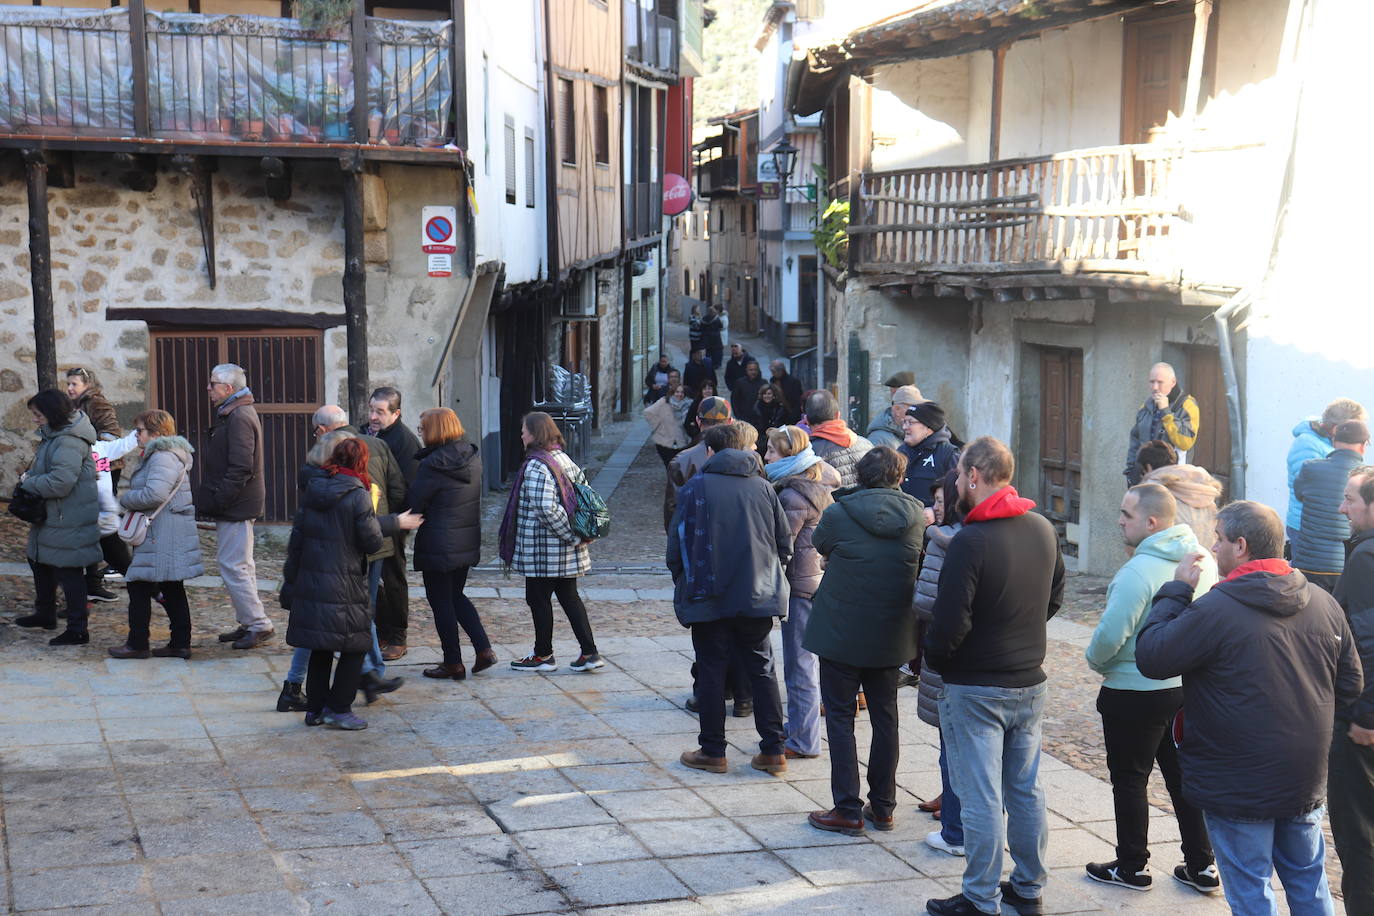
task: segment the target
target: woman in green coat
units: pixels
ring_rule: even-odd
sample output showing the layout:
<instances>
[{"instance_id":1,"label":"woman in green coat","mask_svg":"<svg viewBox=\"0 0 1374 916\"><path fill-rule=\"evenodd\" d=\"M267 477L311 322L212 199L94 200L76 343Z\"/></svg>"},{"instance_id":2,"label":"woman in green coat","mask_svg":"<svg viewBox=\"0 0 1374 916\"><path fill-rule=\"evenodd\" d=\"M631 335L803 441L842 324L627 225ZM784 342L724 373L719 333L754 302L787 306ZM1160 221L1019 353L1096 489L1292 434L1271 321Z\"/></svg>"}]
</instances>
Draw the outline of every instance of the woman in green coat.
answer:
<instances>
[{"instance_id":1,"label":"woman in green coat","mask_svg":"<svg viewBox=\"0 0 1374 916\"><path fill-rule=\"evenodd\" d=\"M21 476L21 489L45 500L45 521L30 528L26 553L33 572L36 596L33 614L15 619L18 626L56 630L56 591L60 585L66 601L67 625L64 632L50 640L50 645L78 645L88 643L85 567L101 559L97 475L91 449L97 438L94 427L84 413L75 409L67 394L53 389L41 391L27 402L41 437L32 466Z\"/></svg>"}]
</instances>

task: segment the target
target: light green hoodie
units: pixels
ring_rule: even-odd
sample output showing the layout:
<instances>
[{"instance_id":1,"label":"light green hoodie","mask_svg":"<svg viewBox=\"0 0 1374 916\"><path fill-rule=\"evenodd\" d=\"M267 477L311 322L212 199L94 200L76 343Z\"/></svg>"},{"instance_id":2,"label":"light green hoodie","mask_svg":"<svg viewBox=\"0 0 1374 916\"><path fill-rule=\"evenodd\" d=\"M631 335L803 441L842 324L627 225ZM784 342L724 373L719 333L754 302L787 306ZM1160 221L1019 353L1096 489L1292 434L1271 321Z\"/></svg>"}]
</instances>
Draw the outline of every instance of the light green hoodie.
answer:
<instances>
[{"instance_id":1,"label":"light green hoodie","mask_svg":"<svg viewBox=\"0 0 1374 916\"><path fill-rule=\"evenodd\" d=\"M1108 587L1107 604L1085 654L1090 668L1104 675L1104 685L1113 689L1142 691L1163 690L1181 686L1182 679L1153 680L1141 674L1135 662L1136 637L1150 612L1154 595L1163 584L1173 578L1177 564L1190 553L1200 551L1205 554L1200 581L1194 593L1194 599L1206 593L1217 581L1217 567L1209 551L1202 551L1194 533L1188 526L1179 524L1155 533L1141 542L1135 549L1134 555L1118 572Z\"/></svg>"}]
</instances>

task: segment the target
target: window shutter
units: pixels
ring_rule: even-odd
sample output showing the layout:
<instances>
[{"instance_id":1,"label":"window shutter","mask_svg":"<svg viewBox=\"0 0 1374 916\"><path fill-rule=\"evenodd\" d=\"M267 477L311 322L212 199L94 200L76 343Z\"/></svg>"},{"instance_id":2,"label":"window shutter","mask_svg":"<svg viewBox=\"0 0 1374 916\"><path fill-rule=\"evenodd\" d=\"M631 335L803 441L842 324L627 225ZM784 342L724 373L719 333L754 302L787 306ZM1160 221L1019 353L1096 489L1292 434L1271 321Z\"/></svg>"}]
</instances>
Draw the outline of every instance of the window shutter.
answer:
<instances>
[{"instance_id":1,"label":"window shutter","mask_svg":"<svg viewBox=\"0 0 1374 916\"><path fill-rule=\"evenodd\" d=\"M526 128L524 132L524 140L526 183L525 206L532 209L536 204L536 153L534 131L530 128Z\"/></svg>"},{"instance_id":2,"label":"window shutter","mask_svg":"<svg viewBox=\"0 0 1374 916\"><path fill-rule=\"evenodd\" d=\"M517 193L517 166L516 133L514 120L512 116L506 115L504 120L505 156L505 194L506 202L510 204L516 203Z\"/></svg>"},{"instance_id":3,"label":"window shutter","mask_svg":"<svg viewBox=\"0 0 1374 916\"><path fill-rule=\"evenodd\" d=\"M599 86L595 88L595 154L596 162L600 164L609 164L609 92L607 88Z\"/></svg>"},{"instance_id":4,"label":"window shutter","mask_svg":"<svg viewBox=\"0 0 1374 916\"><path fill-rule=\"evenodd\" d=\"M559 78L559 128L561 151L560 149L561 161L567 163L577 163L574 89L572 80Z\"/></svg>"}]
</instances>

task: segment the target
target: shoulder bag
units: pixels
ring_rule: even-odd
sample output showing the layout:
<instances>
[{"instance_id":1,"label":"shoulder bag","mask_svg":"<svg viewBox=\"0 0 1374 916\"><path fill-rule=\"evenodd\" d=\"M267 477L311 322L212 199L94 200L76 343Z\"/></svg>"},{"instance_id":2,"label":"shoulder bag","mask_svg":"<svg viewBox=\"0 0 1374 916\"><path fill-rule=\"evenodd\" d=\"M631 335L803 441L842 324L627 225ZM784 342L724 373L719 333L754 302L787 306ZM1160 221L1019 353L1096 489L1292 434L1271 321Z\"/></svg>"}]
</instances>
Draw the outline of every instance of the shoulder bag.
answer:
<instances>
[{"instance_id":1,"label":"shoulder bag","mask_svg":"<svg viewBox=\"0 0 1374 916\"><path fill-rule=\"evenodd\" d=\"M140 546L146 539L149 528L157 516L176 497L182 483L186 479L187 469L183 464L183 469L167 500L149 515L138 509L125 514L117 531L119 538L131 547Z\"/></svg>"}]
</instances>

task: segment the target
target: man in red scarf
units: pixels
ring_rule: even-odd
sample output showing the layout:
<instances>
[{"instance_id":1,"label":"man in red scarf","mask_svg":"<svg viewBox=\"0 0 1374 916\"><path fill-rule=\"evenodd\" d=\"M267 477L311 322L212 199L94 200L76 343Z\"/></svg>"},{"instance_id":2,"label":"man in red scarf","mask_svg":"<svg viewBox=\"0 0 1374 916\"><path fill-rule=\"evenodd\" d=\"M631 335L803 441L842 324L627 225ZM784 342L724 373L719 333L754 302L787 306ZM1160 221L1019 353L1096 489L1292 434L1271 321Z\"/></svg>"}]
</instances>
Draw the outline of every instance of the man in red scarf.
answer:
<instances>
[{"instance_id":1,"label":"man in red scarf","mask_svg":"<svg viewBox=\"0 0 1374 916\"><path fill-rule=\"evenodd\" d=\"M857 482L857 462L874 446L869 440L854 433L840 416L838 402L829 391L822 389L812 393L807 397L804 411L814 452L834 468L840 475L842 488L855 486Z\"/></svg>"},{"instance_id":2,"label":"man in red scarf","mask_svg":"<svg viewBox=\"0 0 1374 916\"><path fill-rule=\"evenodd\" d=\"M1322 830L1329 750L1336 711L1356 701L1362 689L1361 663L1345 616L1336 600L1282 560L1284 528L1275 510L1256 502L1236 501L1220 510L1216 525L1218 539L1213 548L1223 580L1194 602L1201 556L1193 553L1179 564L1173 581L1165 583L1155 596L1153 610L1137 638L1136 659L1140 673L1150 678L1183 677L1185 719L1179 749L1185 798L1204 813L1227 901L1235 914L1277 912L1270 877L1276 870L1295 914L1334 912L1325 871L1325 845Z\"/></svg>"},{"instance_id":3,"label":"man in red scarf","mask_svg":"<svg viewBox=\"0 0 1374 916\"><path fill-rule=\"evenodd\" d=\"M1044 911L1041 891L1047 879L1045 860L1048 832L1044 793L1038 781L1042 714L1046 693L1044 663L1047 647L1046 623L1060 608L1065 570L1055 530L1011 485L1016 465L1006 444L985 435L967 446L958 464L957 489L965 526L949 541L926 643L925 662L942 675L946 686L939 710L952 787L961 802L966 862L960 895L927 901L927 910L935 916L998 915L1003 899L1021 916L1040 916ZM1001 882L1004 837L1015 864L1009 880ZM937 831L926 842L946 852L960 854L941 842Z\"/></svg>"}]
</instances>

